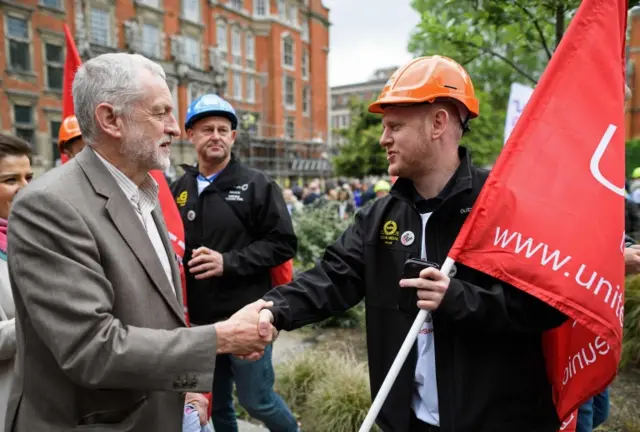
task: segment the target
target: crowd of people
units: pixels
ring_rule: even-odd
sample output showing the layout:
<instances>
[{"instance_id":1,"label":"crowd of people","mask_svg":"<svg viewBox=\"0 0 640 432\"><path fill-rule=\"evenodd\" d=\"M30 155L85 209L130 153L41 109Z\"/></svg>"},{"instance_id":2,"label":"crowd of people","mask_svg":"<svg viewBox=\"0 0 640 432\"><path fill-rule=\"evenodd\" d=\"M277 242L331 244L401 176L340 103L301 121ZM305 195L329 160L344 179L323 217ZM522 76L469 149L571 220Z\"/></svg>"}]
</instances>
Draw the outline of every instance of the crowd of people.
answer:
<instances>
[{"instance_id":1,"label":"crowd of people","mask_svg":"<svg viewBox=\"0 0 640 432\"><path fill-rule=\"evenodd\" d=\"M392 179L378 178L360 180L332 179L324 182L324 189L322 186L323 182L319 179L313 179L303 187L295 186L283 189L283 195L290 215L301 211L306 207L317 207L327 205L333 205L336 209L341 220L348 220L357 210L370 204L379 199L388 195L392 185Z\"/></svg>"},{"instance_id":2,"label":"crowd of people","mask_svg":"<svg viewBox=\"0 0 640 432\"><path fill-rule=\"evenodd\" d=\"M477 167L460 141L469 123L480 113L471 78L457 62L442 56L420 57L401 67L368 110L381 116L383 131L380 141L388 159L390 180L321 182L313 179L305 188L282 189L268 175L243 163L232 152L239 120L233 105L216 94L203 95L190 104L184 125L177 124L163 67L140 55L120 53L97 56L81 66L73 82L75 116L64 121L59 145L70 161L31 182L30 146L19 138L0 134L0 414L5 431L126 430L136 432L198 432L210 430L209 417L216 432L238 431L232 391L249 414L275 432L297 432L301 428L288 405L273 389L272 343L280 330L293 330L347 310L364 299L367 309L366 327L371 390L375 397L419 309L429 311L414 347L376 421L384 432L556 432L560 424L546 372L541 340L544 332L562 325L568 318L546 303L506 283L462 265L449 275L438 270L469 213L489 173ZM354 220L336 242L329 246L313 268L288 280L275 282L273 270L293 259L298 244L290 215L312 206L335 205L340 217ZM149 173L169 168L171 141L180 136L182 128L197 152L197 164L182 167L185 174L170 185L185 231L185 258L181 262L173 249L158 200L158 184ZM601 420L603 396L585 403L578 431L589 432ZM628 272L639 271L640 251L630 238L624 253ZM403 277L407 258L432 262L415 277ZM182 291L181 266L186 284L186 299Z\"/></svg>"}]
</instances>

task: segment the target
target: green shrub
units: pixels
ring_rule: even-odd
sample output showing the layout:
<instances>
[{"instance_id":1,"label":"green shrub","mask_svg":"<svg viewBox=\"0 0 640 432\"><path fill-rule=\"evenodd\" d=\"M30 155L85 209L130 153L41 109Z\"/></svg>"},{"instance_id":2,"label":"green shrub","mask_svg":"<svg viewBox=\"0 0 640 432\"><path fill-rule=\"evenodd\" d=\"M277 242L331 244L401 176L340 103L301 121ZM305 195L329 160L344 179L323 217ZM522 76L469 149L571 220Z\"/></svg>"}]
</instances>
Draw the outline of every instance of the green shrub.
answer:
<instances>
[{"instance_id":1,"label":"green shrub","mask_svg":"<svg viewBox=\"0 0 640 432\"><path fill-rule=\"evenodd\" d=\"M319 380L326 375L327 359L314 350L303 352L290 361L280 364L276 368L276 376L275 389L284 399L293 411L298 412L303 410L307 401L307 397Z\"/></svg>"},{"instance_id":2,"label":"green shrub","mask_svg":"<svg viewBox=\"0 0 640 432\"><path fill-rule=\"evenodd\" d=\"M303 424L312 431L321 432L327 431L336 432L350 432L358 430L364 420L371 405L370 389L366 363L358 363L352 355L338 354L330 354L327 358L327 364L331 366L330 371L317 384L309 395L303 417Z\"/></svg>"},{"instance_id":3,"label":"green shrub","mask_svg":"<svg viewBox=\"0 0 640 432\"><path fill-rule=\"evenodd\" d=\"M622 368L626 366L640 368L640 275L627 278L625 289L625 303L624 332L623 349L621 363Z\"/></svg>"},{"instance_id":4,"label":"green shrub","mask_svg":"<svg viewBox=\"0 0 640 432\"><path fill-rule=\"evenodd\" d=\"M297 271L303 271L313 266L315 262L322 256L326 247L335 242L340 235L350 225L350 220L345 221L340 219L338 211L334 203L329 202L322 204L307 206L300 212L294 213L293 218L293 222L296 234L298 238L298 249L295 261Z\"/></svg>"},{"instance_id":5,"label":"green shrub","mask_svg":"<svg viewBox=\"0 0 640 432\"><path fill-rule=\"evenodd\" d=\"M299 414L303 430L310 432L351 432L358 429L365 417L371 404L369 383L366 363L357 361L352 353L329 353L312 349L303 353L286 363L276 366L276 389L295 413ZM374 431L380 430L374 427Z\"/></svg>"},{"instance_id":6,"label":"green shrub","mask_svg":"<svg viewBox=\"0 0 640 432\"><path fill-rule=\"evenodd\" d=\"M364 328L365 324L365 311L364 300L357 305L350 309L340 314L334 316L314 325L317 328Z\"/></svg>"}]
</instances>

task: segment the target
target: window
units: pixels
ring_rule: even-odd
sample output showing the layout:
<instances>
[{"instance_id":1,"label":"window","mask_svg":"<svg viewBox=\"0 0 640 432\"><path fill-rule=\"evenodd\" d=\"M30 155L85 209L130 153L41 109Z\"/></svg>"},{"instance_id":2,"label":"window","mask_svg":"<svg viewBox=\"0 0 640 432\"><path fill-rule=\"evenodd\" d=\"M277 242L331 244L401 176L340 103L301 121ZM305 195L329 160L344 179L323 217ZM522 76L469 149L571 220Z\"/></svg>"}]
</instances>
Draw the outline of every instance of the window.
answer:
<instances>
[{"instance_id":1,"label":"window","mask_svg":"<svg viewBox=\"0 0 640 432\"><path fill-rule=\"evenodd\" d=\"M294 50L293 39L288 35L283 38L282 47L282 62L283 66L291 68L295 67L294 66Z\"/></svg>"},{"instance_id":2,"label":"window","mask_svg":"<svg viewBox=\"0 0 640 432\"><path fill-rule=\"evenodd\" d=\"M158 27L148 24L144 24L142 27L142 45L141 49L143 54L149 57L161 58L161 46L160 42L161 38L161 33Z\"/></svg>"},{"instance_id":3,"label":"window","mask_svg":"<svg viewBox=\"0 0 640 432\"><path fill-rule=\"evenodd\" d=\"M200 22L200 0L182 0L183 9L182 14L184 18L190 21L196 22Z\"/></svg>"},{"instance_id":4,"label":"window","mask_svg":"<svg viewBox=\"0 0 640 432\"><path fill-rule=\"evenodd\" d=\"M92 43L104 46L110 46L111 42L111 17L109 12L105 10L97 8L92 8L90 21L91 31L91 41Z\"/></svg>"},{"instance_id":5,"label":"window","mask_svg":"<svg viewBox=\"0 0 640 432\"><path fill-rule=\"evenodd\" d=\"M227 32L227 28L226 23L218 21L217 24L217 45L220 51L225 53L228 51Z\"/></svg>"},{"instance_id":6,"label":"window","mask_svg":"<svg viewBox=\"0 0 640 432\"><path fill-rule=\"evenodd\" d=\"M233 77L233 91L234 99L238 100L242 100L243 98L242 79L242 75L238 72L234 72Z\"/></svg>"},{"instance_id":7,"label":"window","mask_svg":"<svg viewBox=\"0 0 640 432\"><path fill-rule=\"evenodd\" d=\"M309 25L307 19L304 19L303 23L302 24L302 29L301 34L302 40L307 41L309 41Z\"/></svg>"},{"instance_id":8,"label":"window","mask_svg":"<svg viewBox=\"0 0 640 432\"><path fill-rule=\"evenodd\" d=\"M242 49L241 45L242 41L242 35L241 30L237 27L232 27L232 51L233 63L237 65L242 65Z\"/></svg>"},{"instance_id":9,"label":"window","mask_svg":"<svg viewBox=\"0 0 640 432\"><path fill-rule=\"evenodd\" d=\"M139 2L148 6L154 7L156 8L160 8L160 0L136 0Z\"/></svg>"},{"instance_id":10,"label":"window","mask_svg":"<svg viewBox=\"0 0 640 432\"><path fill-rule=\"evenodd\" d=\"M62 0L41 0L40 3L41 5L52 8L62 10L63 8L62 4Z\"/></svg>"},{"instance_id":11,"label":"window","mask_svg":"<svg viewBox=\"0 0 640 432\"><path fill-rule=\"evenodd\" d=\"M47 85L47 89L62 90L63 72L64 59L63 58L63 49L61 46L45 43L46 78Z\"/></svg>"},{"instance_id":12,"label":"window","mask_svg":"<svg viewBox=\"0 0 640 432\"><path fill-rule=\"evenodd\" d=\"M286 108L291 109L295 109L295 79L285 74L284 81L284 99Z\"/></svg>"},{"instance_id":13,"label":"window","mask_svg":"<svg viewBox=\"0 0 640 432\"><path fill-rule=\"evenodd\" d=\"M297 7L290 3L286 3L285 10L286 17L285 18L287 22L293 25L297 25Z\"/></svg>"},{"instance_id":14,"label":"window","mask_svg":"<svg viewBox=\"0 0 640 432\"><path fill-rule=\"evenodd\" d=\"M32 144L34 143L34 135L35 123L33 117L33 110L31 106L14 105L14 111L15 133L17 136Z\"/></svg>"},{"instance_id":15,"label":"window","mask_svg":"<svg viewBox=\"0 0 640 432\"><path fill-rule=\"evenodd\" d=\"M57 120L51 120L49 126L50 124L50 131L52 144L53 164L51 165L55 166L59 164L61 157L60 152L58 146L58 137L60 126L61 126L61 122Z\"/></svg>"},{"instance_id":16,"label":"window","mask_svg":"<svg viewBox=\"0 0 640 432\"><path fill-rule=\"evenodd\" d=\"M231 7L237 10L242 10L243 8L243 0L230 0L229 4L230 6Z\"/></svg>"},{"instance_id":17,"label":"window","mask_svg":"<svg viewBox=\"0 0 640 432\"><path fill-rule=\"evenodd\" d=\"M255 83L256 85L255 78L252 76L247 76L246 100L249 102L255 102L255 94L256 96L255 87Z\"/></svg>"},{"instance_id":18,"label":"window","mask_svg":"<svg viewBox=\"0 0 640 432\"><path fill-rule=\"evenodd\" d=\"M285 128L285 137L290 139L294 139L295 137L295 123L294 118L290 117L286 117Z\"/></svg>"},{"instance_id":19,"label":"window","mask_svg":"<svg viewBox=\"0 0 640 432\"><path fill-rule=\"evenodd\" d=\"M245 54L246 59L247 67L251 69L255 69L255 39L253 34L247 33L246 39Z\"/></svg>"},{"instance_id":20,"label":"window","mask_svg":"<svg viewBox=\"0 0 640 432\"><path fill-rule=\"evenodd\" d=\"M19 71L31 71L30 43L28 23L26 19L18 18L6 15L7 37L9 44L9 62L11 69Z\"/></svg>"},{"instance_id":21,"label":"window","mask_svg":"<svg viewBox=\"0 0 640 432\"><path fill-rule=\"evenodd\" d=\"M310 87L306 86L303 88L302 101L302 106L303 114L308 116L310 114L311 106L311 94Z\"/></svg>"},{"instance_id":22,"label":"window","mask_svg":"<svg viewBox=\"0 0 640 432\"><path fill-rule=\"evenodd\" d=\"M306 79L307 78L309 77L309 55L308 50L305 49L302 54L302 63L301 67L302 77Z\"/></svg>"},{"instance_id":23,"label":"window","mask_svg":"<svg viewBox=\"0 0 640 432\"><path fill-rule=\"evenodd\" d=\"M184 40L185 54L185 61L189 64L196 67L201 68L201 54L200 45L199 41L191 37L183 36Z\"/></svg>"},{"instance_id":24,"label":"window","mask_svg":"<svg viewBox=\"0 0 640 432\"><path fill-rule=\"evenodd\" d=\"M278 16L282 19L285 19L285 14L286 4L285 0L278 0L277 5L278 12Z\"/></svg>"},{"instance_id":25,"label":"window","mask_svg":"<svg viewBox=\"0 0 640 432\"><path fill-rule=\"evenodd\" d=\"M268 14L267 6L268 4L268 0L255 0L254 5L254 11L256 16L267 16Z\"/></svg>"}]
</instances>

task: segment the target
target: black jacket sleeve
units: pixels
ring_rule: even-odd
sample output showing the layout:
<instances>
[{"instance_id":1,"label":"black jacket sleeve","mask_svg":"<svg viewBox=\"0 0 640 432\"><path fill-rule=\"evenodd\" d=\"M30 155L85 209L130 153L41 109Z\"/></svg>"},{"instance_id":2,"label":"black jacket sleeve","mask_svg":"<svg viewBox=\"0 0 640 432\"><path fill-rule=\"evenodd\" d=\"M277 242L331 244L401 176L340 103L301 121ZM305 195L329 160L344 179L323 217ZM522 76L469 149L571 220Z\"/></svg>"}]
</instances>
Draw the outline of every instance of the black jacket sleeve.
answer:
<instances>
[{"instance_id":1,"label":"black jacket sleeve","mask_svg":"<svg viewBox=\"0 0 640 432\"><path fill-rule=\"evenodd\" d=\"M317 262L316 266L300 275L291 283L274 288L263 297L267 301L273 301L274 326L278 329L292 330L308 324L321 321L331 316L349 309L357 304L364 296L364 246L362 234L360 217L357 213L355 222L343 233L335 243L327 248L322 258Z\"/></svg>"},{"instance_id":2,"label":"black jacket sleeve","mask_svg":"<svg viewBox=\"0 0 640 432\"><path fill-rule=\"evenodd\" d=\"M230 275L247 276L268 268L274 267L294 257L297 249L297 239L281 190L275 182L269 180L264 189L253 201L256 207L254 212L256 228L255 229L258 240L244 248L229 251L223 254L224 275Z\"/></svg>"},{"instance_id":3,"label":"black jacket sleeve","mask_svg":"<svg viewBox=\"0 0 640 432\"><path fill-rule=\"evenodd\" d=\"M440 321L449 321L454 324L472 328L481 328L485 331L520 332L538 332L548 330L559 326L567 320L566 316L551 306L531 295L517 288L487 276L487 282L486 287L482 287L456 279L452 279L440 306L434 313Z\"/></svg>"}]
</instances>

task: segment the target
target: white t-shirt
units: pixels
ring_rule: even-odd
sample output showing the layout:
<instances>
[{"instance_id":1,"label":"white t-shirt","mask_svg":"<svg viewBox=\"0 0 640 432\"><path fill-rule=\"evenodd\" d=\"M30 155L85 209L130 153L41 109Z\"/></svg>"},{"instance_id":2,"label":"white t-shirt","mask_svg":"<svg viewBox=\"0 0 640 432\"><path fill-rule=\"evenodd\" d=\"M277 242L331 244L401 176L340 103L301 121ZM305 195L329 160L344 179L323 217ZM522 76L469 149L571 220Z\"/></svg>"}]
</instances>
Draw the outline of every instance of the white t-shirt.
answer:
<instances>
[{"instance_id":1,"label":"white t-shirt","mask_svg":"<svg viewBox=\"0 0 640 432\"><path fill-rule=\"evenodd\" d=\"M422 326L417 339L418 358L415 371L415 385L412 400L412 406L417 418L427 423L435 426L439 426L439 415L437 386L435 364L435 352L433 328L433 322L430 312ZM421 249L421 255L422 259L427 259L426 252L426 231L427 223L432 213L431 212L421 214L423 226Z\"/></svg>"}]
</instances>

